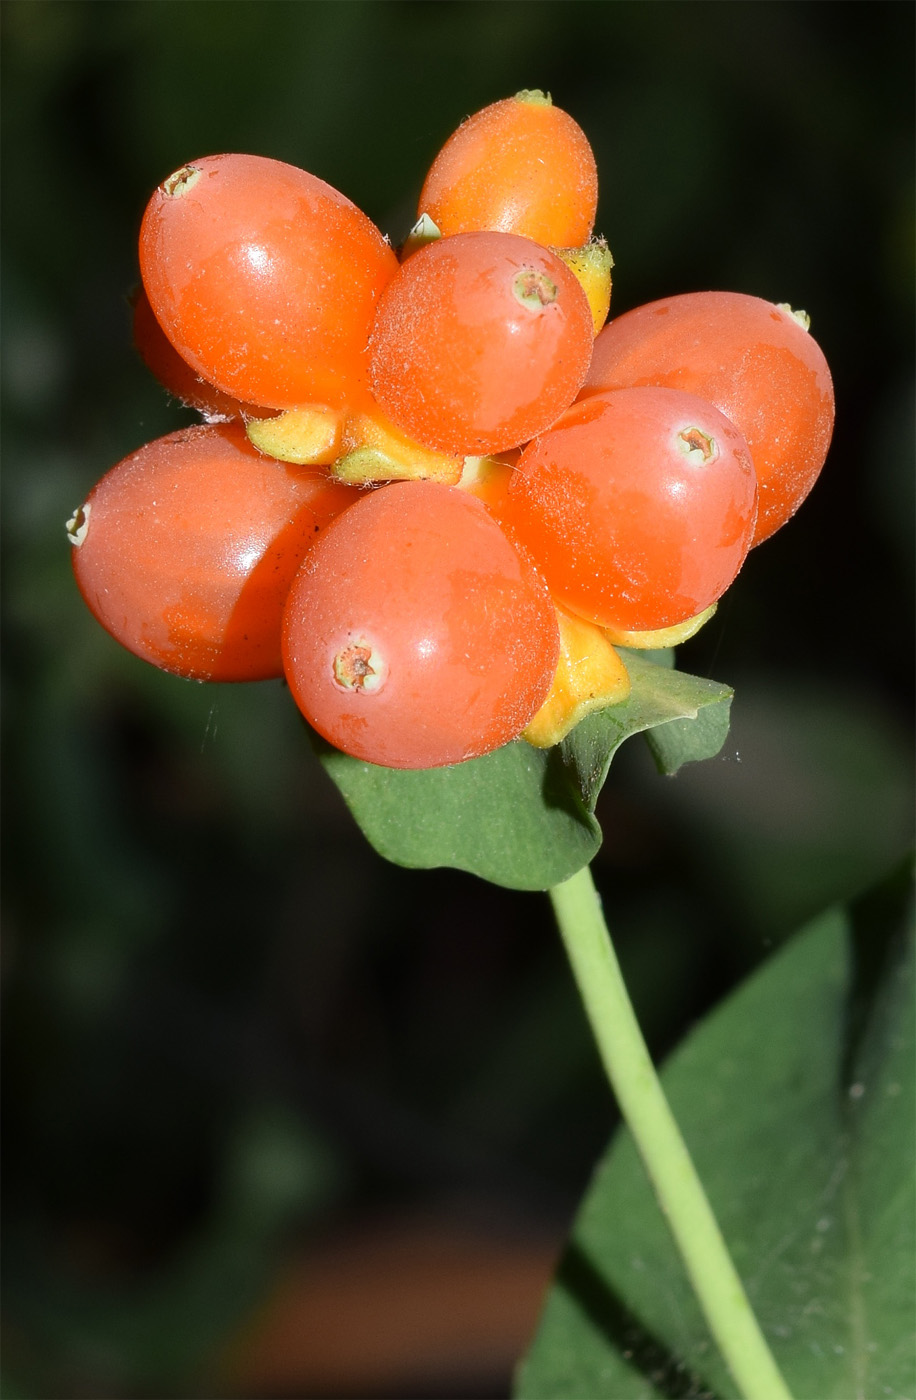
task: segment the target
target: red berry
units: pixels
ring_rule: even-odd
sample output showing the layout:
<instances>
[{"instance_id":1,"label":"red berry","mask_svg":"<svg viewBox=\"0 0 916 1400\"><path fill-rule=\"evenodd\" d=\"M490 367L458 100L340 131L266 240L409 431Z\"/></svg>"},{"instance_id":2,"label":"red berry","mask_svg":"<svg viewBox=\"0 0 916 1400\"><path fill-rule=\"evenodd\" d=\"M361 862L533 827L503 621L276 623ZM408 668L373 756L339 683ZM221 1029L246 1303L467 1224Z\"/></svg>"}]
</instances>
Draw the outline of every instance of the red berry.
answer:
<instances>
[{"instance_id":1,"label":"red berry","mask_svg":"<svg viewBox=\"0 0 916 1400\"><path fill-rule=\"evenodd\" d=\"M507 525L529 551L559 602L596 624L639 632L666 628L696 615L717 600L735 577L749 549L755 519L756 481L749 453L740 432L708 402L676 390L641 388L599 394L575 404L554 428L528 445L510 480Z\"/></svg>"},{"instance_id":2,"label":"red berry","mask_svg":"<svg viewBox=\"0 0 916 1400\"><path fill-rule=\"evenodd\" d=\"M419 199L418 214L428 213L444 235L487 229L522 235L546 246L574 246L585 244L591 235L597 207L597 172L592 148L578 124L540 91L526 91L490 105L466 120L451 136L432 164Z\"/></svg>"},{"instance_id":3,"label":"red berry","mask_svg":"<svg viewBox=\"0 0 916 1400\"><path fill-rule=\"evenodd\" d=\"M155 315L178 352L205 379L236 398L273 408L289 408L313 401L339 407L365 399L368 366L366 344L378 296L397 268L396 256L371 221L344 196L313 175L287 164L255 156L229 154L202 158L174 173L154 192L143 218L139 244L142 278Z\"/></svg>"},{"instance_id":4,"label":"red berry","mask_svg":"<svg viewBox=\"0 0 916 1400\"><path fill-rule=\"evenodd\" d=\"M262 406L239 401L202 379L180 355L168 339L155 317L142 285L137 290L134 301L133 337L135 345L147 367L169 392L187 406L195 409L214 421L239 417L263 417L271 412Z\"/></svg>"},{"instance_id":5,"label":"red berry","mask_svg":"<svg viewBox=\"0 0 916 1400\"><path fill-rule=\"evenodd\" d=\"M241 425L200 426L157 439L122 461L98 483L69 525L76 582L94 616L125 648L162 669L195 679L229 681L281 676L280 627L286 595L297 568L327 522L355 499L356 493L322 476L263 457L249 444Z\"/></svg>"},{"instance_id":6,"label":"red berry","mask_svg":"<svg viewBox=\"0 0 916 1400\"><path fill-rule=\"evenodd\" d=\"M527 239L503 233L483 232L457 235L428 244L404 264L381 297L371 339L373 389L389 418L415 439L442 452L481 455L517 446L545 428L571 403L585 379L594 340L593 325L587 298L576 278L557 256Z\"/></svg>"},{"instance_id":7,"label":"red berry","mask_svg":"<svg viewBox=\"0 0 916 1400\"><path fill-rule=\"evenodd\" d=\"M546 697L557 663L559 642L555 610L542 580L510 544L482 502L462 491L429 481L392 484L364 496L332 525L312 551L290 590L284 623L283 646L286 672L295 700L310 723L331 743L359 759L388 767L416 769L448 765L491 751L518 736Z\"/></svg>"},{"instance_id":8,"label":"red berry","mask_svg":"<svg viewBox=\"0 0 916 1400\"><path fill-rule=\"evenodd\" d=\"M739 293L709 292L676 296L641 306L611 321L598 336L583 395L636 386L656 385L683 390L711 401L745 435L759 482L758 518L753 543L766 539L795 513L815 482L825 460L833 429L834 397L830 371L820 348L791 309Z\"/></svg>"}]
</instances>

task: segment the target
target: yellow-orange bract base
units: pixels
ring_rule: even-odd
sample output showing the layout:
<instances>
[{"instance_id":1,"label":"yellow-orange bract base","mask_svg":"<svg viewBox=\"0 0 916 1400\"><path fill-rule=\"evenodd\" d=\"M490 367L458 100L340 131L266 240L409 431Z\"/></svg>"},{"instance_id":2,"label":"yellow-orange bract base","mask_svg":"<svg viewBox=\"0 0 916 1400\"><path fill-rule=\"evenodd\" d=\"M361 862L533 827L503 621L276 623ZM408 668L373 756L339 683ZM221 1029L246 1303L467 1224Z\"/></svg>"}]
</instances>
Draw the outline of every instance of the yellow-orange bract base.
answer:
<instances>
[{"instance_id":1,"label":"yellow-orange bract base","mask_svg":"<svg viewBox=\"0 0 916 1400\"><path fill-rule=\"evenodd\" d=\"M565 263L577 278L587 297L592 314L595 336L601 331L607 319L611 302L613 258L607 244L604 239L592 239L588 244L572 248L552 248L553 252Z\"/></svg>"},{"instance_id":2,"label":"yellow-orange bract base","mask_svg":"<svg viewBox=\"0 0 916 1400\"><path fill-rule=\"evenodd\" d=\"M249 420L246 428L249 439L260 451L285 461L300 465L329 466L331 475L344 484L363 485L396 480L433 480L452 485L459 483L465 458L440 453L416 443L387 420L380 410L347 413L314 403L290 410L273 418Z\"/></svg>"},{"instance_id":3,"label":"yellow-orange bract base","mask_svg":"<svg viewBox=\"0 0 916 1400\"><path fill-rule=\"evenodd\" d=\"M630 692L630 680L623 662L600 628L557 607L557 617L560 634L560 656L551 689L544 703L523 732L522 737L535 748L548 748L559 742L591 711L624 701Z\"/></svg>"}]
</instances>

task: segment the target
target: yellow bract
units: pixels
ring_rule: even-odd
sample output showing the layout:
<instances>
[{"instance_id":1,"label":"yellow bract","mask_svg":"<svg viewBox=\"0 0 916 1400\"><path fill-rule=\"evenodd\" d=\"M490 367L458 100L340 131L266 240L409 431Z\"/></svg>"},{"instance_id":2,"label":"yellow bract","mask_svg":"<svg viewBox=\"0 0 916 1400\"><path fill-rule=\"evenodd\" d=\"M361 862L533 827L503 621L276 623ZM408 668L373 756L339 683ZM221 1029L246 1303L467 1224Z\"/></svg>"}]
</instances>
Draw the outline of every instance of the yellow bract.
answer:
<instances>
[{"instance_id":1,"label":"yellow bract","mask_svg":"<svg viewBox=\"0 0 916 1400\"><path fill-rule=\"evenodd\" d=\"M453 485L459 481L464 465L464 458L440 453L420 445L394 427L379 411L354 414L347 418L343 436L343 451L332 466L331 475L342 482L357 485L396 480L431 480Z\"/></svg>"},{"instance_id":2,"label":"yellow bract","mask_svg":"<svg viewBox=\"0 0 916 1400\"><path fill-rule=\"evenodd\" d=\"M560 656L552 687L546 699L521 736L535 748L548 748L559 742L591 711L624 701L630 693L630 680L623 662L600 628L557 607L556 611L560 634Z\"/></svg>"},{"instance_id":3,"label":"yellow bract","mask_svg":"<svg viewBox=\"0 0 916 1400\"><path fill-rule=\"evenodd\" d=\"M607 626L603 629L609 640L615 645L635 649L659 650L677 646L697 633L700 629L716 612L716 604L712 604L709 608L689 619L669 627L652 631L628 631Z\"/></svg>"},{"instance_id":4,"label":"yellow bract","mask_svg":"<svg viewBox=\"0 0 916 1400\"><path fill-rule=\"evenodd\" d=\"M500 504L504 501L514 468L513 463L506 459L511 456L518 457L517 452L497 457L492 456L480 457L466 457L458 486L476 496L493 509L498 518Z\"/></svg>"},{"instance_id":5,"label":"yellow bract","mask_svg":"<svg viewBox=\"0 0 916 1400\"><path fill-rule=\"evenodd\" d=\"M552 248L553 253L563 261L576 277L586 294L592 314L595 334L597 335L604 325L609 311L611 297L613 258L605 240L598 238L578 248Z\"/></svg>"},{"instance_id":6,"label":"yellow bract","mask_svg":"<svg viewBox=\"0 0 916 1400\"><path fill-rule=\"evenodd\" d=\"M339 411L320 405L309 405L304 407L290 410L271 418L249 420L246 425L247 436L258 450L277 459L299 465L323 466L332 464L340 453L344 415Z\"/></svg>"},{"instance_id":7,"label":"yellow bract","mask_svg":"<svg viewBox=\"0 0 916 1400\"><path fill-rule=\"evenodd\" d=\"M252 419L245 425L248 438L258 450L277 459L297 465L329 467L331 476L344 484L362 485L395 480L431 480L457 485L464 466L464 458L439 453L418 444L397 429L378 411L349 414L313 403L266 419Z\"/></svg>"}]
</instances>

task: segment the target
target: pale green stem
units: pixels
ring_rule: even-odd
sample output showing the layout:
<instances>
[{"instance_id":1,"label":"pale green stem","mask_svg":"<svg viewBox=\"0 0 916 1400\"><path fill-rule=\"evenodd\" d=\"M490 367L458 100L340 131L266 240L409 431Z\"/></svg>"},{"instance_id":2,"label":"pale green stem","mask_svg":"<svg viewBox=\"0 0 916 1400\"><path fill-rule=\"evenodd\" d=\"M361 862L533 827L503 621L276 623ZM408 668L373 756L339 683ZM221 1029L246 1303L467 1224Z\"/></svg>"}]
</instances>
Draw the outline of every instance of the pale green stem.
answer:
<instances>
[{"instance_id":1,"label":"pale green stem","mask_svg":"<svg viewBox=\"0 0 916 1400\"><path fill-rule=\"evenodd\" d=\"M555 914L605 1069L624 1118L629 1127L685 1265L712 1334L745 1400L792 1400L756 1320L686 1146L661 1087L626 990L588 867L550 891Z\"/></svg>"}]
</instances>

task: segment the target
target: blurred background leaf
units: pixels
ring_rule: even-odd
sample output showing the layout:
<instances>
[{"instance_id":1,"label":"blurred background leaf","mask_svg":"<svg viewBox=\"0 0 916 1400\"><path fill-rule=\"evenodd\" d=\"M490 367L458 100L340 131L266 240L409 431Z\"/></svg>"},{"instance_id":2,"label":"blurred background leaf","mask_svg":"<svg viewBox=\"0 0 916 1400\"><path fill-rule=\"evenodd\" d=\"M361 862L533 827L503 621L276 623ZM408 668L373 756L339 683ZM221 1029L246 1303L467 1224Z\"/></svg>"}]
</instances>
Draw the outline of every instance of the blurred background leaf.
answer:
<instances>
[{"instance_id":1,"label":"blurred background leaf","mask_svg":"<svg viewBox=\"0 0 916 1400\"><path fill-rule=\"evenodd\" d=\"M623 745L597 809L606 836L595 870L639 1012L658 1054L803 919L872 881L908 844L911 829L913 8L892 3L721 5L592 0L291 3L277 0L8 0L2 7L5 817L5 1394L72 1396L214 1395L228 1394L500 1395L535 1323L537 1293L614 1118L541 897L507 893L455 871L403 872L367 848L313 755L281 685L199 686L161 675L119 651L86 612L73 586L62 524L100 474L137 445L190 420L148 376L131 350L127 297L137 278L135 238L148 193L174 167L207 151L246 150L297 162L344 190L397 242L410 225L425 168L462 116L523 86L544 86L583 125L596 150L602 187L598 224L615 255L615 311L675 292L723 286L806 307L837 380L838 428L826 471L797 520L753 555L711 624L678 655L681 669L735 686L731 735L718 758L661 780L643 746ZM308 1333L266 1372L229 1345L293 1266L352 1281L365 1258L378 1259L378 1300L419 1307L403 1276L412 1267L445 1316L492 1266L495 1239L503 1246L506 1307L461 1368L408 1344L372 1371L372 1309L341 1301L336 1357L309 1371ZM440 1242L466 1240L466 1268Z\"/></svg>"},{"instance_id":2,"label":"blurred background leaf","mask_svg":"<svg viewBox=\"0 0 916 1400\"><path fill-rule=\"evenodd\" d=\"M908 1397L916 1385L916 1194L914 1188L914 945L912 861L850 907L830 910L803 929L687 1038L663 1070L663 1084L768 1343L792 1395L839 1400L854 1396ZM520 1371L517 1394L529 1400L578 1396L624 1400L707 1395L740 1400L740 1392L711 1342L706 1324L629 1132L620 1130L586 1194L530 1353Z\"/></svg>"}]
</instances>

